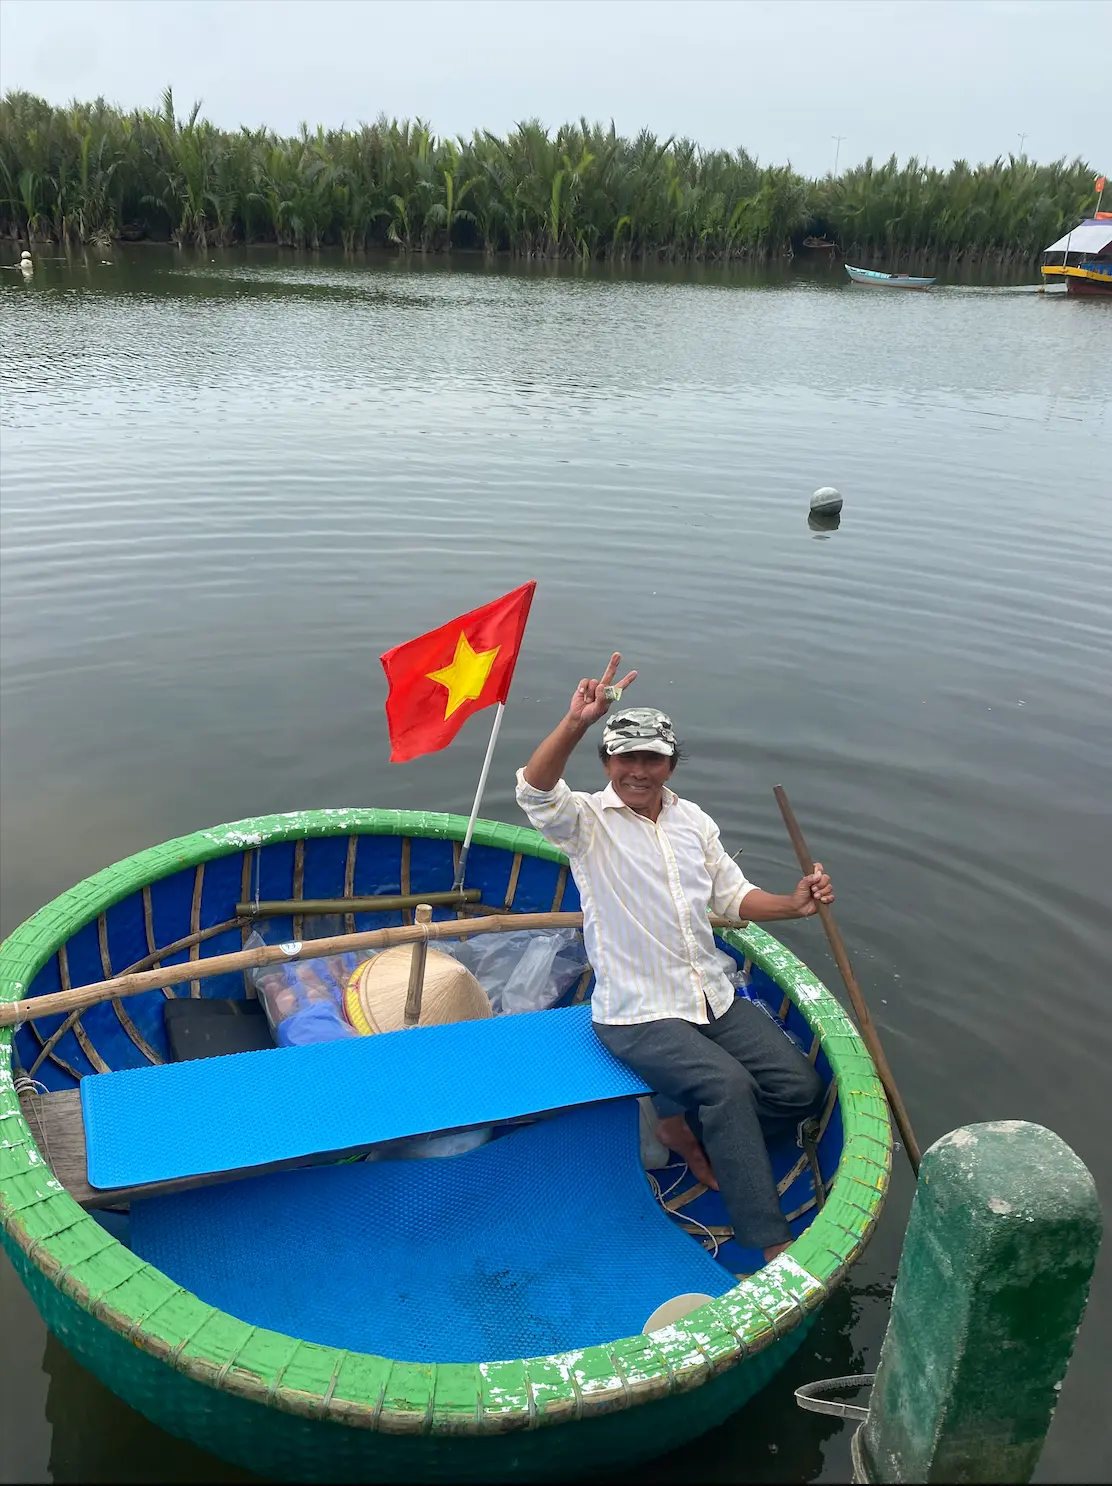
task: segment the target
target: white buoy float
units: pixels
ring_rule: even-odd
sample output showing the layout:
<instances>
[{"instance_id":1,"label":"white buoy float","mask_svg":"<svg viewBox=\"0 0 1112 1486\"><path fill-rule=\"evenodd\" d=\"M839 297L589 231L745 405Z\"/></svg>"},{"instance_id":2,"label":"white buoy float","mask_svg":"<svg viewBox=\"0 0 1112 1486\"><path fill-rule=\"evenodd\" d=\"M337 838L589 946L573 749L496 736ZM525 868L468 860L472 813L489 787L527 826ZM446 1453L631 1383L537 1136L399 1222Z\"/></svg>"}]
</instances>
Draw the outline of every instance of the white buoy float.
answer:
<instances>
[{"instance_id":1,"label":"white buoy float","mask_svg":"<svg viewBox=\"0 0 1112 1486\"><path fill-rule=\"evenodd\" d=\"M29 251L25 250L21 253L20 263L19 266L25 276L32 276L34 271L33 261Z\"/></svg>"},{"instance_id":2,"label":"white buoy float","mask_svg":"<svg viewBox=\"0 0 1112 1486\"><path fill-rule=\"evenodd\" d=\"M842 511L843 499L838 490L833 487L826 486L816 490L811 498L810 505L811 514L826 516L837 515Z\"/></svg>"}]
</instances>

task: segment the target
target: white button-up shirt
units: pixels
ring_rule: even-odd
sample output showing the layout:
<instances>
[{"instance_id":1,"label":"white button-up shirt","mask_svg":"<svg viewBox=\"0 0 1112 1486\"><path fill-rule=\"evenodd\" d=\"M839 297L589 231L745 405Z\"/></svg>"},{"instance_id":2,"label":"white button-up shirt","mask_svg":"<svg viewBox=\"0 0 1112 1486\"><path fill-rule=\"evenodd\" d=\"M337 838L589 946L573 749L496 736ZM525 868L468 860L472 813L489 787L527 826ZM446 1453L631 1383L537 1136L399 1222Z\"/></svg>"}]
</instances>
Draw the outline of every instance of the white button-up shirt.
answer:
<instances>
[{"instance_id":1,"label":"white button-up shirt","mask_svg":"<svg viewBox=\"0 0 1112 1486\"><path fill-rule=\"evenodd\" d=\"M582 902L585 946L597 980L591 1001L595 1021L624 1025L673 1017L704 1024L728 1010L735 993L725 969L729 958L716 948L708 913L738 916L742 900L754 887L722 846L717 825L705 812L665 787L660 815L656 823L625 806L611 785L596 793L573 792L562 778L551 792L533 788L518 770L516 798L536 830L567 854Z\"/></svg>"}]
</instances>

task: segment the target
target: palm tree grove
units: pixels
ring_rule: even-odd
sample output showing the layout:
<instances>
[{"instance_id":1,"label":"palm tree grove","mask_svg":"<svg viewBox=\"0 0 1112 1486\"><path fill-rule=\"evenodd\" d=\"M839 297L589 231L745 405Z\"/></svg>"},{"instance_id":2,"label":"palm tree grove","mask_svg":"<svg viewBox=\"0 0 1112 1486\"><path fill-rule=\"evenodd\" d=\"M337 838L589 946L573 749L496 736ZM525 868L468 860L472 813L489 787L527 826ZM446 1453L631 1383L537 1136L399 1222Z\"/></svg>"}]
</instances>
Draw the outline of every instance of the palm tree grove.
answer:
<instances>
[{"instance_id":1,"label":"palm tree grove","mask_svg":"<svg viewBox=\"0 0 1112 1486\"><path fill-rule=\"evenodd\" d=\"M294 248L386 249L427 252L457 249L538 259L706 261L785 257L815 234L858 256L1009 262L1030 260L1091 208L1093 172L1081 159L1043 165L1013 155L973 167L959 160L947 171L895 157L811 181L787 166L763 166L745 151L708 150L687 139L627 138L585 119L550 132L537 121L524 122L504 138L483 129L466 138L437 138L424 122L380 119L354 129L302 131L288 138L264 128L225 131L202 119L198 103L182 121L167 88L160 109L124 112L100 100L57 107L27 93L11 92L0 103L0 233L23 240L81 245L146 239L199 247L268 243Z\"/></svg>"}]
</instances>

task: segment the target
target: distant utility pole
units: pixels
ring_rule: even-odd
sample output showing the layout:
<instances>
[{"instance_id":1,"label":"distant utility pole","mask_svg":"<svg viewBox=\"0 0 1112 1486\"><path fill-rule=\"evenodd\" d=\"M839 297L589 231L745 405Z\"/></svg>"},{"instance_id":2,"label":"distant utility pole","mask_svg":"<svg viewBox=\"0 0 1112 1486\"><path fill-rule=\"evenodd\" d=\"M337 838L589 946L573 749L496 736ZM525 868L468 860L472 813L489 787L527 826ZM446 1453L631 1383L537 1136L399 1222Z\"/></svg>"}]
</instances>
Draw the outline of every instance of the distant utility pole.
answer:
<instances>
[{"instance_id":1,"label":"distant utility pole","mask_svg":"<svg viewBox=\"0 0 1112 1486\"><path fill-rule=\"evenodd\" d=\"M840 147L841 142L847 137L838 135L830 137L836 141L836 148L833 171L834 176L837 176Z\"/></svg>"},{"instance_id":2,"label":"distant utility pole","mask_svg":"<svg viewBox=\"0 0 1112 1486\"><path fill-rule=\"evenodd\" d=\"M1022 157L1024 150L1025 139L1028 137L1026 133L1020 133L1018 137L1020 141L1020 154Z\"/></svg>"}]
</instances>

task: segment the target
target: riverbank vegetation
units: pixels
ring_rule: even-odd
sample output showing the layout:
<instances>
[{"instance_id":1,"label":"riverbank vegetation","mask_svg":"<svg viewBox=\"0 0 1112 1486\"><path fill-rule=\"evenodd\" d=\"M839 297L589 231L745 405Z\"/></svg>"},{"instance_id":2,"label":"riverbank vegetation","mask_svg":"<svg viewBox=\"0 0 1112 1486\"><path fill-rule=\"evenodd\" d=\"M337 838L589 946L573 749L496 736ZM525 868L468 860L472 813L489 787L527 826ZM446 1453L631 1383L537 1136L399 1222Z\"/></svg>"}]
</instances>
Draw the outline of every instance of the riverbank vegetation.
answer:
<instances>
[{"instance_id":1,"label":"riverbank vegetation","mask_svg":"<svg viewBox=\"0 0 1112 1486\"><path fill-rule=\"evenodd\" d=\"M454 248L541 258L705 260L786 257L810 235L827 239L852 258L898 261L917 256L1004 261L1030 260L1092 207L1093 171L1079 160L1042 165L1014 156L973 167L960 160L945 172L916 161L867 162L838 176L809 181L787 166L762 166L744 151L704 150L687 139L658 139L645 131L632 140L584 120L551 133L536 122L523 123L505 138L479 130L469 139L438 139L424 123L385 120L353 129L281 137L266 129L223 131L200 117L200 104L180 120L168 88L159 109L124 113L103 102L55 107L27 93L9 93L0 103L0 233L25 240L75 244L148 239L201 247L268 242L290 247L438 251Z\"/></svg>"}]
</instances>

